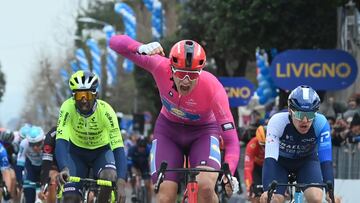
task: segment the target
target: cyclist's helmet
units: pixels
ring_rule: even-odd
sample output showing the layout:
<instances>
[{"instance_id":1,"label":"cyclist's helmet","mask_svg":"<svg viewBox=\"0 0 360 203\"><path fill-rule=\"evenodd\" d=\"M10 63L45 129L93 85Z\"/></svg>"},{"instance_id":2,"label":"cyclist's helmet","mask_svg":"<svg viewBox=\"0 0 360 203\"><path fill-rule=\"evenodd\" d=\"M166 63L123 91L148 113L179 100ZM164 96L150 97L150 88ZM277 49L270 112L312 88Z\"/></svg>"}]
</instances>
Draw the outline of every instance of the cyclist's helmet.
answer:
<instances>
[{"instance_id":1,"label":"cyclist's helmet","mask_svg":"<svg viewBox=\"0 0 360 203\"><path fill-rule=\"evenodd\" d=\"M258 141L260 145L265 145L266 137L266 126L261 125L257 128L256 133L256 138Z\"/></svg>"},{"instance_id":2,"label":"cyclist's helmet","mask_svg":"<svg viewBox=\"0 0 360 203\"><path fill-rule=\"evenodd\" d=\"M288 98L288 104L289 108L295 111L311 112L315 112L318 111L320 103L320 99L318 95L314 89L309 86L303 85L296 87L290 94Z\"/></svg>"},{"instance_id":3,"label":"cyclist's helmet","mask_svg":"<svg viewBox=\"0 0 360 203\"><path fill-rule=\"evenodd\" d=\"M45 139L45 135L43 129L40 127L36 126L32 126L27 136L27 138L30 144L31 143L38 143L44 140Z\"/></svg>"},{"instance_id":4,"label":"cyclist's helmet","mask_svg":"<svg viewBox=\"0 0 360 203\"><path fill-rule=\"evenodd\" d=\"M97 92L99 84L99 80L97 76L93 73L89 71L79 70L72 75L69 80L69 84L70 88L73 92L81 90L90 90L96 92Z\"/></svg>"},{"instance_id":5,"label":"cyclist's helmet","mask_svg":"<svg viewBox=\"0 0 360 203\"><path fill-rule=\"evenodd\" d=\"M2 141L10 143L14 140L14 135L13 131L7 130L5 130L1 132L0 133L1 137L0 135L1 142Z\"/></svg>"},{"instance_id":6,"label":"cyclist's helmet","mask_svg":"<svg viewBox=\"0 0 360 203\"><path fill-rule=\"evenodd\" d=\"M20 136L22 139L26 138L31 129L31 124L25 123L24 126L21 127L19 131L20 132Z\"/></svg>"},{"instance_id":7,"label":"cyclist's helmet","mask_svg":"<svg viewBox=\"0 0 360 203\"><path fill-rule=\"evenodd\" d=\"M177 42L171 49L169 56L171 63L172 67L177 68L175 69L194 70L201 70L204 68L206 60L206 55L204 49L196 42L192 40L184 40Z\"/></svg>"},{"instance_id":8,"label":"cyclist's helmet","mask_svg":"<svg viewBox=\"0 0 360 203\"><path fill-rule=\"evenodd\" d=\"M137 145L138 147L142 147L146 148L148 143L147 142L146 138L142 136L140 137L139 137L137 141Z\"/></svg>"}]
</instances>

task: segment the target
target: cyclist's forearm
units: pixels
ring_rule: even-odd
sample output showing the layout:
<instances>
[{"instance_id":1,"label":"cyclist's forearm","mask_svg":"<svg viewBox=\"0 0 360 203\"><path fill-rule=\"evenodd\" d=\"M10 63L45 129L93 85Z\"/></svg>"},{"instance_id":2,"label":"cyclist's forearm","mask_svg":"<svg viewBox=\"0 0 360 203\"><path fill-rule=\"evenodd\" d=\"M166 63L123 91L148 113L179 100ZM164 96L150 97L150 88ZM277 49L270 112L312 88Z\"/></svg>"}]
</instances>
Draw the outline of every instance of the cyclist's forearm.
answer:
<instances>
[{"instance_id":1,"label":"cyclist's forearm","mask_svg":"<svg viewBox=\"0 0 360 203\"><path fill-rule=\"evenodd\" d=\"M323 178L323 182L326 183L327 181L331 181L334 185L334 177L333 172L332 161L323 161L325 162L321 162L321 169Z\"/></svg>"},{"instance_id":2,"label":"cyclist's forearm","mask_svg":"<svg viewBox=\"0 0 360 203\"><path fill-rule=\"evenodd\" d=\"M113 150L113 151L115 159L115 163L117 171L117 175L118 179L120 178L125 180L127 168L127 160L125 154L124 148L123 147L119 147Z\"/></svg>"},{"instance_id":3,"label":"cyclist's forearm","mask_svg":"<svg viewBox=\"0 0 360 203\"><path fill-rule=\"evenodd\" d=\"M45 185L49 177L49 173L51 166L51 164L52 162L48 160L43 160L41 170L40 176L40 180L42 185Z\"/></svg>"},{"instance_id":4,"label":"cyclist's forearm","mask_svg":"<svg viewBox=\"0 0 360 203\"><path fill-rule=\"evenodd\" d=\"M262 176L262 180L264 191L267 191L269 188L269 184L274 180L275 174L274 170L276 167L277 161L273 158L265 158L262 172L263 172Z\"/></svg>"},{"instance_id":5,"label":"cyclist's forearm","mask_svg":"<svg viewBox=\"0 0 360 203\"><path fill-rule=\"evenodd\" d=\"M240 156L240 145L235 130L231 130L223 134L225 135L223 137L223 138L225 146L225 157L224 155L225 163L226 161L229 165L231 173L234 174L236 170L238 165L238 161Z\"/></svg>"},{"instance_id":6,"label":"cyclist's forearm","mask_svg":"<svg viewBox=\"0 0 360 203\"><path fill-rule=\"evenodd\" d=\"M19 184L22 184L22 178L23 180L22 173L22 172L24 168L24 166L18 165L16 165L15 168L16 179Z\"/></svg>"},{"instance_id":7,"label":"cyclist's forearm","mask_svg":"<svg viewBox=\"0 0 360 203\"><path fill-rule=\"evenodd\" d=\"M58 166L60 171L66 167L66 163L69 161L67 160L68 154L68 150L69 142L63 139L57 139L56 142L55 154Z\"/></svg>"}]
</instances>

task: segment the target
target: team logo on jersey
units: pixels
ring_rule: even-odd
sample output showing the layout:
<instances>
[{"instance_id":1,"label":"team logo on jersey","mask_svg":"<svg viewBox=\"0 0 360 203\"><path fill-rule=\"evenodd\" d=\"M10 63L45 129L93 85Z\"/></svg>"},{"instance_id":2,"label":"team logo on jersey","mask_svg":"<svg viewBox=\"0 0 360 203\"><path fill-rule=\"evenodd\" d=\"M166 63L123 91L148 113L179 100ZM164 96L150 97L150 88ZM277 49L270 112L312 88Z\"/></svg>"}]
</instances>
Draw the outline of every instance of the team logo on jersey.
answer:
<instances>
[{"instance_id":1,"label":"team logo on jersey","mask_svg":"<svg viewBox=\"0 0 360 203\"><path fill-rule=\"evenodd\" d=\"M174 104L167 100L165 99L167 98L162 98L162 102L164 107L172 114L179 118L186 119L193 121L201 119L199 114L194 114L187 111L183 109L179 108Z\"/></svg>"},{"instance_id":2,"label":"team logo on jersey","mask_svg":"<svg viewBox=\"0 0 360 203\"><path fill-rule=\"evenodd\" d=\"M221 125L223 131L231 130L234 129L234 126L232 122L227 122L229 123L225 123Z\"/></svg>"},{"instance_id":3,"label":"team logo on jersey","mask_svg":"<svg viewBox=\"0 0 360 203\"><path fill-rule=\"evenodd\" d=\"M170 91L168 92L169 96L173 97L173 95L172 91Z\"/></svg>"},{"instance_id":4,"label":"team logo on jersey","mask_svg":"<svg viewBox=\"0 0 360 203\"><path fill-rule=\"evenodd\" d=\"M175 108L173 108L172 107L171 112L177 116L182 117L184 117L185 113L179 109Z\"/></svg>"}]
</instances>

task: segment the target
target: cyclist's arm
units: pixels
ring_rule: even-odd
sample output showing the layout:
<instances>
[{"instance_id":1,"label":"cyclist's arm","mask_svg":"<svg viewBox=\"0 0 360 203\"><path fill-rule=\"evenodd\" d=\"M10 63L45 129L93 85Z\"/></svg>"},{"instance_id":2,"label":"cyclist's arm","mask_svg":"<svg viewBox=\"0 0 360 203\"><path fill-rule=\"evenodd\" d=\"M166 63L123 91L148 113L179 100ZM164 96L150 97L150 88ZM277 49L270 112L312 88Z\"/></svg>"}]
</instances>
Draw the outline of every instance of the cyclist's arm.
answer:
<instances>
[{"instance_id":1,"label":"cyclist's arm","mask_svg":"<svg viewBox=\"0 0 360 203\"><path fill-rule=\"evenodd\" d=\"M59 171L63 170L66 166L68 162L68 154L69 142L63 139L56 139L56 143L55 154L59 170Z\"/></svg>"},{"instance_id":2,"label":"cyclist's arm","mask_svg":"<svg viewBox=\"0 0 360 203\"><path fill-rule=\"evenodd\" d=\"M233 176L237 168L240 155L240 146L233 118L230 109L227 95L224 88L217 88L217 92L212 101L212 108L216 119L219 126L224 143L225 150L224 161L228 163L231 172Z\"/></svg>"},{"instance_id":3,"label":"cyclist's arm","mask_svg":"<svg viewBox=\"0 0 360 203\"><path fill-rule=\"evenodd\" d=\"M126 159L123 141L122 138L119 127L118 121L115 113L111 106L105 102L104 103L106 107L106 111L104 121L105 119L105 128L108 129L110 142L110 146L114 154L115 161L115 165L117 170L117 177L125 180L127 168L126 165L127 160Z\"/></svg>"},{"instance_id":4,"label":"cyclist's arm","mask_svg":"<svg viewBox=\"0 0 360 203\"><path fill-rule=\"evenodd\" d=\"M15 167L16 178L18 183L21 184L22 184L22 178L23 180L22 172L24 169L26 157L26 152L28 145L28 143L26 139L25 139L21 141L19 148L19 150L17 158L17 163Z\"/></svg>"},{"instance_id":5,"label":"cyclist's arm","mask_svg":"<svg viewBox=\"0 0 360 203\"><path fill-rule=\"evenodd\" d=\"M270 183L273 181L273 177L275 177L275 167L276 167L279 154L279 139L282 133L279 128L278 121L278 116L276 116L280 114L275 114L269 121L268 125L267 126L266 141L265 148L265 156L263 168L262 180L264 191L267 191Z\"/></svg>"},{"instance_id":6,"label":"cyclist's arm","mask_svg":"<svg viewBox=\"0 0 360 203\"><path fill-rule=\"evenodd\" d=\"M63 170L68 162L68 155L69 141L69 137L71 133L71 114L69 110L68 110L71 98L70 98L63 103L60 109L59 117L57 126L56 137L56 141L55 154L57 162L59 169L59 171Z\"/></svg>"},{"instance_id":7,"label":"cyclist's arm","mask_svg":"<svg viewBox=\"0 0 360 203\"><path fill-rule=\"evenodd\" d=\"M315 130L320 132L317 133L318 137L318 154L322 172L324 182L331 181L334 185L334 179L332 163L332 147L330 130L330 126L325 117L321 115L322 116L317 116L314 125Z\"/></svg>"},{"instance_id":8,"label":"cyclist's arm","mask_svg":"<svg viewBox=\"0 0 360 203\"><path fill-rule=\"evenodd\" d=\"M246 188L249 193L249 191L250 187L253 182L253 177L252 177L254 166L254 162L255 156L254 154L256 146L254 142L250 141L247 145L246 147L244 163L244 176Z\"/></svg>"},{"instance_id":9,"label":"cyclist's arm","mask_svg":"<svg viewBox=\"0 0 360 203\"><path fill-rule=\"evenodd\" d=\"M51 137L51 134L47 134L44 143L42 159L42 163L40 177L42 186L43 185L45 185L49 177L49 172L51 168L51 166L54 160L54 150L55 142L54 144L55 138L56 137Z\"/></svg>"},{"instance_id":10,"label":"cyclist's arm","mask_svg":"<svg viewBox=\"0 0 360 203\"><path fill-rule=\"evenodd\" d=\"M119 147L113 150L113 151L115 158L115 163L117 170L117 177L121 179L125 180L126 176L127 167L126 163L126 159L125 152L123 147Z\"/></svg>"},{"instance_id":11,"label":"cyclist's arm","mask_svg":"<svg viewBox=\"0 0 360 203\"><path fill-rule=\"evenodd\" d=\"M158 68L160 63L165 60L169 60L167 58L159 55L148 56L146 55L142 55L138 53L138 47L143 44L133 39L126 35L114 35L110 40L110 45L109 45L113 50L132 61L139 66L143 68L152 73Z\"/></svg>"}]
</instances>

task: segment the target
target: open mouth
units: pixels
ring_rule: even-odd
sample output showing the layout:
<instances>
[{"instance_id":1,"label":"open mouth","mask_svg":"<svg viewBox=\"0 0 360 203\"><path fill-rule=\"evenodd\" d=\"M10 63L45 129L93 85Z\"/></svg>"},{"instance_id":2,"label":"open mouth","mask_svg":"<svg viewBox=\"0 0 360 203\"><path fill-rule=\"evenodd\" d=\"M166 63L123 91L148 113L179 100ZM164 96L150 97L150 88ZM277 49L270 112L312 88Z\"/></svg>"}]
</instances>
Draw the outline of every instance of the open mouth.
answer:
<instances>
[{"instance_id":1,"label":"open mouth","mask_svg":"<svg viewBox=\"0 0 360 203\"><path fill-rule=\"evenodd\" d=\"M185 92L190 90L190 86L186 85L180 85L180 89L181 91L185 91Z\"/></svg>"},{"instance_id":2,"label":"open mouth","mask_svg":"<svg viewBox=\"0 0 360 203\"><path fill-rule=\"evenodd\" d=\"M305 130L309 127L306 125L300 125L300 129L303 130Z\"/></svg>"}]
</instances>

